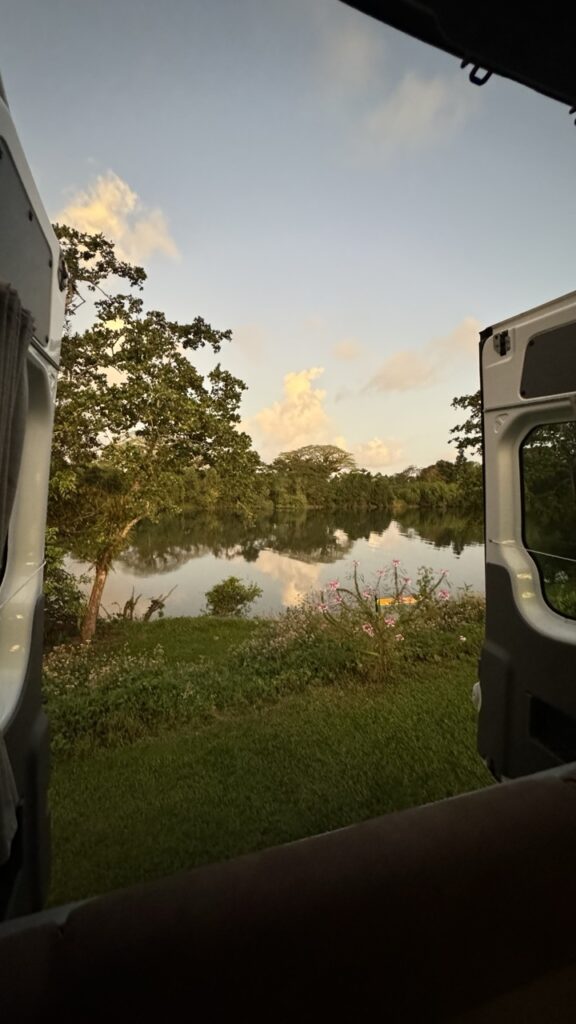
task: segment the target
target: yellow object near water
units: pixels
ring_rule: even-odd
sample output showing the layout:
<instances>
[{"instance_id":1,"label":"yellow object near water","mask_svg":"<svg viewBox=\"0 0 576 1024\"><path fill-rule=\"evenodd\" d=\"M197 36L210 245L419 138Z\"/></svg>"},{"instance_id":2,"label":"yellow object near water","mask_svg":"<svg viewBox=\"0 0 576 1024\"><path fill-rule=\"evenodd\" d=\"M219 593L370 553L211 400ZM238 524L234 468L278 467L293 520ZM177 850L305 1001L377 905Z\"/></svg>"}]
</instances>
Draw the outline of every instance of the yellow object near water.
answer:
<instances>
[{"instance_id":1,"label":"yellow object near water","mask_svg":"<svg viewBox=\"0 0 576 1024\"><path fill-rule=\"evenodd\" d=\"M411 595L406 595L399 598L389 597L381 597L377 599L377 604L381 606L387 606L398 603L404 604L408 604L408 605L417 603L417 599Z\"/></svg>"}]
</instances>

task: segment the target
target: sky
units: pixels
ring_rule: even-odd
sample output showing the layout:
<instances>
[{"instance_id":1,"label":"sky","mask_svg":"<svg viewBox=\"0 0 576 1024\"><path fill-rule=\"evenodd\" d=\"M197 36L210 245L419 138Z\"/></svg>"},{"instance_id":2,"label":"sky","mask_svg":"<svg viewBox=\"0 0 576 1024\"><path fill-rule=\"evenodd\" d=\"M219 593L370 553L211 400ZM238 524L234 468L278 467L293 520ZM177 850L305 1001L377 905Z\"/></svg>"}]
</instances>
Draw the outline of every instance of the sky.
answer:
<instances>
[{"instance_id":1,"label":"sky","mask_svg":"<svg viewBox=\"0 0 576 1024\"><path fill-rule=\"evenodd\" d=\"M306 444L337 444L353 453L359 465L385 474L455 456L448 431L462 416L450 408L452 398L478 389L478 330L573 289L576 245L576 129L566 107L494 75L482 89L471 84L456 60L365 17L335 0L33 0L3 0L0 68L16 126L49 215L87 230L102 231L116 242L120 253L147 269L146 304L186 323L199 314L219 329L232 328L233 340L218 358L247 384L241 421L264 460ZM204 354L196 362L206 372L212 363Z\"/></svg>"}]
</instances>

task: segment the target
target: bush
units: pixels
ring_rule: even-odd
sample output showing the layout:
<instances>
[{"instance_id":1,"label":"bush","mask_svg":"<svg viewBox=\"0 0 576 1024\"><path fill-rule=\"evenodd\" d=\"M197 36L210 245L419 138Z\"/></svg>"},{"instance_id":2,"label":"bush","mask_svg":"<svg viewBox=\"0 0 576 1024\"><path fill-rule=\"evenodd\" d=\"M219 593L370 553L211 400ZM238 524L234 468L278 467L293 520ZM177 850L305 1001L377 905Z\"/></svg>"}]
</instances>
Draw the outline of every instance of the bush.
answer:
<instances>
[{"instance_id":1,"label":"bush","mask_svg":"<svg viewBox=\"0 0 576 1024\"><path fill-rule=\"evenodd\" d=\"M44 592L45 624L45 641L49 647L78 634L79 624L85 605L85 598L78 584L85 578L79 579L65 569L63 564L66 552L59 542L57 530L53 527L46 530L45 547Z\"/></svg>"},{"instance_id":2,"label":"bush","mask_svg":"<svg viewBox=\"0 0 576 1024\"><path fill-rule=\"evenodd\" d=\"M355 564L348 587L333 579L325 591L259 627L256 633L238 652L241 668L275 680L279 689L290 681L290 689L316 682L324 684L349 679L383 682L402 678L412 661L435 661L448 658L467 657L480 646L483 630L484 601L465 590L451 599L446 572L436 573L426 567L420 570L415 584L403 573L399 561L394 561L391 566L378 572L370 585L366 583ZM390 603L381 606L381 598Z\"/></svg>"},{"instance_id":3,"label":"bush","mask_svg":"<svg viewBox=\"0 0 576 1024\"><path fill-rule=\"evenodd\" d=\"M56 753L67 752L75 748L120 745L157 732L163 727L205 718L213 711L215 704L210 677L216 673L201 660L193 666L166 664L162 648L158 645L151 654L132 655L126 648L104 651L85 645L55 648L44 660L44 696L52 734L52 748Z\"/></svg>"},{"instance_id":4,"label":"bush","mask_svg":"<svg viewBox=\"0 0 576 1024\"><path fill-rule=\"evenodd\" d=\"M221 616L240 616L245 614L251 604L262 595L263 591L257 584L243 584L239 578L231 576L213 587L205 594L207 605L207 610L210 615Z\"/></svg>"}]
</instances>

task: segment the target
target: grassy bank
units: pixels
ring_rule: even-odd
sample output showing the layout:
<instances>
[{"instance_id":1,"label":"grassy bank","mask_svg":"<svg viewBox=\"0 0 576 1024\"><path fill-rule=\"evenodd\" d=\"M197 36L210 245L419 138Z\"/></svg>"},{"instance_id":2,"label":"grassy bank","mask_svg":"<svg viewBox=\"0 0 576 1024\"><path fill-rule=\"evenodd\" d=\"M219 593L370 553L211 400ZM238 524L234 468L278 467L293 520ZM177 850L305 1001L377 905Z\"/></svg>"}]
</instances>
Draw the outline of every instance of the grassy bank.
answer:
<instances>
[{"instance_id":1,"label":"grassy bank","mask_svg":"<svg viewBox=\"0 0 576 1024\"><path fill-rule=\"evenodd\" d=\"M470 701L470 688L475 678L479 625L471 622L466 641L448 648L442 636L425 661L415 648L404 660L401 677L382 685L332 677L300 689L261 693L244 669L237 674L238 687L249 686L247 699L232 691L241 646L258 628L254 622L207 619L173 619L147 624L117 624L102 637L102 653L114 648L139 657L163 645L163 662L176 673L190 661L215 668L216 675L227 679L221 708L212 707L210 714L124 746L56 755L53 768L51 793L54 839L52 903L64 902L355 822L366 818L487 785L491 780L475 751L475 714Z\"/></svg>"}]
</instances>

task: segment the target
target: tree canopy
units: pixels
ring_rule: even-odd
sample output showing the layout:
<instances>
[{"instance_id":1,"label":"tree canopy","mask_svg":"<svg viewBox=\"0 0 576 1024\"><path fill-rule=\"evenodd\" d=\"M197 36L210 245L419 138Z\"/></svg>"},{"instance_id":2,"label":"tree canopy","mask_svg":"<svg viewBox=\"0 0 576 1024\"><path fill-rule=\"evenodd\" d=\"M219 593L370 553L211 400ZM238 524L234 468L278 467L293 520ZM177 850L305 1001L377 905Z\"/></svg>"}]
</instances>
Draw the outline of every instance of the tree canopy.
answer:
<instances>
[{"instance_id":1,"label":"tree canopy","mask_svg":"<svg viewBox=\"0 0 576 1024\"><path fill-rule=\"evenodd\" d=\"M63 532L75 554L95 567L95 579L82 629L82 638L89 641L94 631L104 585L113 559L125 545L130 532L139 521L176 511L181 507L183 466L204 469L234 459L255 464L249 436L238 430L240 400L246 385L218 364L204 377L191 362L189 354L207 347L218 354L223 344L231 340L231 331L218 331L199 316L184 325L155 310L146 310L138 291L144 287L146 272L116 258L113 242L56 224L70 270L68 317L63 343L54 431L50 518ZM81 285L98 292L92 324L82 332L73 329ZM121 287L129 289L106 295L102 287Z\"/></svg>"}]
</instances>

